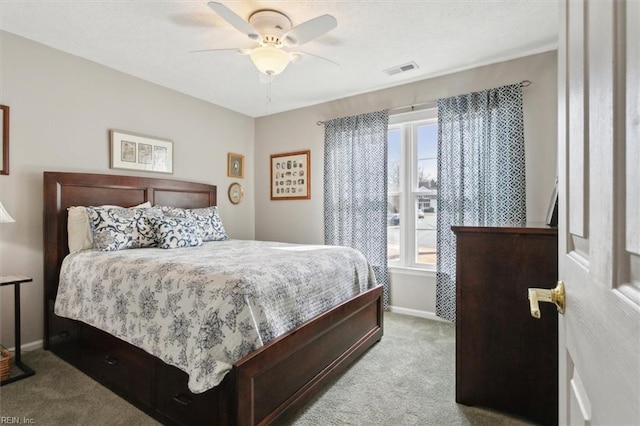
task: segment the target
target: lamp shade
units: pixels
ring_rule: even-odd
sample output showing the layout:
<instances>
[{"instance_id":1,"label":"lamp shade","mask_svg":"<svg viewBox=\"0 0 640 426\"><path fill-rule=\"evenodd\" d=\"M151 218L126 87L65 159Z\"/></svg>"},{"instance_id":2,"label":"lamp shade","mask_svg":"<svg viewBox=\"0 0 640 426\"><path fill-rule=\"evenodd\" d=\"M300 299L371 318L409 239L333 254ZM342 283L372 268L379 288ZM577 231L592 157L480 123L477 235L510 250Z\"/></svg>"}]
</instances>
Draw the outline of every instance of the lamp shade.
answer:
<instances>
[{"instance_id":1,"label":"lamp shade","mask_svg":"<svg viewBox=\"0 0 640 426\"><path fill-rule=\"evenodd\" d=\"M16 221L9 215L9 214L5 209L1 202L0 203L0 223L12 223Z\"/></svg>"},{"instance_id":2,"label":"lamp shade","mask_svg":"<svg viewBox=\"0 0 640 426\"><path fill-rule=\"evenodd\" d=\"M290 58L288 53L280 49L270 45L259 47L252 50L250 56L251 59L260 72L269 75L276 75L281 73L286 67L290 61Z\"/></svg>"}]
</instances>

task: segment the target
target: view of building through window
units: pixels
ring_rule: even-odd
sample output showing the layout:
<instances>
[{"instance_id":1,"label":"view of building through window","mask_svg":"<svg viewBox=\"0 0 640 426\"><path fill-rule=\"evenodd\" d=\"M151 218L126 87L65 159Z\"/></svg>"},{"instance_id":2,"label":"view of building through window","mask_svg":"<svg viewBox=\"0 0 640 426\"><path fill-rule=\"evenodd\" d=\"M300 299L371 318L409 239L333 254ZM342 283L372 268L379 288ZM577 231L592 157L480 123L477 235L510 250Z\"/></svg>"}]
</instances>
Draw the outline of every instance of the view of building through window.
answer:
<instances>
[{"instance_id":1,"label":"view of building through window","mask_svg":"<svg viewBox=\"0 0 640 426\"><path fill-rule=\"evenodd\" d=\"M436 117L417 121L407 122L390 125L388 135L388 210L387 214L388 236L388 260L390 265L405 266L434 267L437 259L436 240L437 190L438 179L437 170L437 138L438 130Z\"/></svg>"}]
</instances>

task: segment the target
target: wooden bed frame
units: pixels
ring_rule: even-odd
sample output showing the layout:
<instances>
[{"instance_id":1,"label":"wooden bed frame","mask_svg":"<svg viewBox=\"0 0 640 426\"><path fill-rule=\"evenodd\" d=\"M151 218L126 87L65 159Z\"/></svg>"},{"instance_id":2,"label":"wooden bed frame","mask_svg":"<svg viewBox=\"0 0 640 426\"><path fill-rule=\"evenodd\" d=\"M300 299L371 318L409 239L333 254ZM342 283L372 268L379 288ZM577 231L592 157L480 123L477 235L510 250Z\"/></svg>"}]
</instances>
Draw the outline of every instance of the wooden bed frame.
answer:
<instances>
[{"instance_id":1,"label":"wooden bed frame","mask_svg":"<svg viewBox=\"0 0 640 426\"><path fill-rule=\"evenodd\" d=\"M333 378L344 370L383 336L382 289L378 287L361 294L298 327L238 361L219 386L201 394L192 394L187 387L187 374L144 351L83 323L56 316L53 312L62 260L68 254L67 231L67 208L76 205L109 205L132 206L149 200L154 205L168 205L185 208L194 208L216 205L216 186L167 179L76 173L44 172L44 270L45 292L45 347L165 424L268 424L289 419L301 406L315 395Z\"/></svg>"}]
</instances>

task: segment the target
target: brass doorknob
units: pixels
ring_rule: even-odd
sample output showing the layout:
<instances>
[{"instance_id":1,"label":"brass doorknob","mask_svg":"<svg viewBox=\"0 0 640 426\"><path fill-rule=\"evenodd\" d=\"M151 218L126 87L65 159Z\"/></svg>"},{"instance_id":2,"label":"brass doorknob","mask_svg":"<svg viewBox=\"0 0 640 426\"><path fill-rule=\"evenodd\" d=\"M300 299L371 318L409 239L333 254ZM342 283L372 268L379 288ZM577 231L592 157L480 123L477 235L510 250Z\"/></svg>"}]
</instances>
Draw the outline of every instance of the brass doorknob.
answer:
<instances>
[{"instance_id":1,"label":"brass doorknob","mask_svg":"<svg viewBox=\"0 0 640 426\"><path fill-rule=\"evenodd\" d=\"M540 315L539 302L547 302L555 304L559 313L564 315L565 309L565 293L564 284L562 281L558 281L557 285L554 289L550 289L528 288L528 299L529 297L531 315L535 318L539 319Z\"/></svg>"}]
</instances>

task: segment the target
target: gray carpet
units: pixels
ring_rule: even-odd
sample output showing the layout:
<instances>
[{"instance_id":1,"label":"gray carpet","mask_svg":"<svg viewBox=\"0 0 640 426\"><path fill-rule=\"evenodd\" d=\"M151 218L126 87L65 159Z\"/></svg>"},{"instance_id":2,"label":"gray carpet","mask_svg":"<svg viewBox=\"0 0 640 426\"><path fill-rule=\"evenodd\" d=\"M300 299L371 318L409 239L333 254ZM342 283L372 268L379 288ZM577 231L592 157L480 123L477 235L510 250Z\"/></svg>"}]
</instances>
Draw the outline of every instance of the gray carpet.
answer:
<instances>
[{"instance_id":1,"label":"gray carpet","mask_svg":"<svg viewBox=\"0 0 640 426\"><path fill-rule=\"evenodd\" d=\"M451 324L395 314L385 313L385 336L318 397L299 412L292 425L525 425L528 423L487 410L455 404L455 327ZM37 371L36 375L0 388L0 416L15 416L32 420L36 425L155 425L157 422L47 351L39 350L23 354L23 360Z\"/></svg>"}]
</instances>

